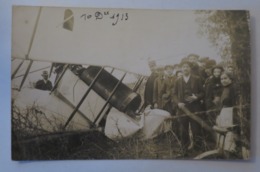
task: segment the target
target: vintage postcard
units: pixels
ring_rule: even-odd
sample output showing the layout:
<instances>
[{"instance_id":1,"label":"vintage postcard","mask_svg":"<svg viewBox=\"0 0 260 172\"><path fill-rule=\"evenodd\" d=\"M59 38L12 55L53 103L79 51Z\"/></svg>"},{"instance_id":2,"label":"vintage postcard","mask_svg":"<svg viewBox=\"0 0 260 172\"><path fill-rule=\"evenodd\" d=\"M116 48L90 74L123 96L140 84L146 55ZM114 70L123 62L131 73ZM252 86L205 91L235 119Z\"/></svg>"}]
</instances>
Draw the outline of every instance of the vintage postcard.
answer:
<instances>
[{"instance_id":1,"label":"vintage postcard","mask_svg":"<svg viewBox=\"0 0 260 172\"><path fill-rule=\"evenodd\" d=\"M103 9L89 8L12 6L12 71L11 75L12 97L12 159L16 160L113 159L197 159L250 160L250 84L250 18L249 11L239 10L158 10L124 9Z\"/></svg>"}]
</instances>

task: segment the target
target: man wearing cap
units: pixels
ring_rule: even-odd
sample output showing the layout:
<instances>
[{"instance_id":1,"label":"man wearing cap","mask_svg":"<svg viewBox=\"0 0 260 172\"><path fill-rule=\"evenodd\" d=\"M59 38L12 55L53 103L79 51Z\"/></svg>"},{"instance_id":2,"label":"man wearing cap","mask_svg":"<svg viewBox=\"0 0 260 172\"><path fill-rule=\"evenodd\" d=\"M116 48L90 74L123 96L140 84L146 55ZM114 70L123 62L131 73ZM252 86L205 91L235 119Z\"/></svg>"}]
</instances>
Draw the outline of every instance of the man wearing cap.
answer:
<instances>
[{"instance_id":1,"label":"man wearing cap","mask_svg":"<svg viewBox=\"0 0 260 172\"><path fill-rule=\"evenodd\" d=\"M201 102L199 102L203 99L204 95L204 92L202 83L200 78L197 76L191 74L191 69L192 65L189 61L185 61L181 63L181 67L183 75L183 76L177 79L173 90L173 102L178 105L177 115L185 115L182 117L178 118L179 126L179 136L182 146L183 152L186 152L188 148L192 148L193 147L189 147L190 142L189 141L189 124L190 124L194 140L195 146L200 146L200 142L199 144L198 141L201 141L202 129L200 125L195 121L191 118L184 114L185 113L181 110L184 108L188 109L189 111L193 113L202 111Z\"/></svg>"},{"instance_id":2,"label":"man wearing cap","mask_svg":"<svg viewBox=\"0 0 260 172\"><path fill-rule=\"evenodd\" d=\"M145 108L147 106L151 106L151 108L153 108L154 98L153 94L154 92L154 84L155 80L158 76L158 72L156 62L154 60L150 60L149 62L148 60L148 64L151 71L151 75L148 78L145 85L144 94L144 103L143 107Z\"/></svg>"},{"instance_id":3,"label":"man wearing cap","mask_svg":"<svg viewBox=\"0 0 260 172\"><path fill-rule=\"evenodd\" d=\"M199 65L198 66L199 55L195 54L189 54L187 57L187 58L191 65L191 70L194 75L200 76Z\"/></svg>"},{"instance_id":4,"label":"man wearing cap","mask_svg":"<svg viewBox=\"0 0 260 172\"><path fill-rule=\"evenodd\" d=\"M205 81L208 77L208 76L205 70L206 70L206 64L208 60L209 62L209 57L202 57L204 58L200 58L198 62L199 66L200 74L203 84Z\"/></svg>"},{"instance_id":5,"label":"man wearing cap","mask_svg":"<svg viewBox=\"0 0 260 172\"><path fill-rule=\"evenodd\" d=\"M42 74L43 79L39 80L36 82L35 87L36 89L45 90L45 91L48 90L50 91L52 88L52 84L50 80L48 80L48 73L47 71L43 71Z\"/></svg>"},{"instance_id":6,"label":"man wearing cap","mask_svg":"<svg viewBox=\"0 0 260 172\"><path fill-rule=\"evenodd\" d=\"M205 64L205 72L209 75L207 76L211 76L213 74L211 73L212 71L211 72L212 68L213 67L216 65L216 60L212 59L208 60Z\"/></svg>"},{"instance_id":7,"label":"man wearing cap","mask_svg":"<svg viewBox=\"0 0 260 172\"><path fill-rule=\"evenodd\" d=\"M154 82L153 92L152 96L153 94L153 102L154 108L161 109L163 109L162 94L163 96L164 88L164 82L165 78L164 73L164 68L162 67L158 67L157 69L158 73L158 77L156 78Z\"/></svg>"},{"instance_id":8,"label":"man wearing cap","mask_svg":"<svg viewBox=\"0 0 260 172\"><path fill-rule=\"evenodd\" d=\"M162 98L163 105L163 109L167 111L172 115L175 115L175 110L176 106L172 103L172 93L174 86L176 78L176 76L174 74L174 70L175 66L171 65L166 65L164 69L165 70L164 75L165 75L163 91Z\"/></svg>"}]
</instances>

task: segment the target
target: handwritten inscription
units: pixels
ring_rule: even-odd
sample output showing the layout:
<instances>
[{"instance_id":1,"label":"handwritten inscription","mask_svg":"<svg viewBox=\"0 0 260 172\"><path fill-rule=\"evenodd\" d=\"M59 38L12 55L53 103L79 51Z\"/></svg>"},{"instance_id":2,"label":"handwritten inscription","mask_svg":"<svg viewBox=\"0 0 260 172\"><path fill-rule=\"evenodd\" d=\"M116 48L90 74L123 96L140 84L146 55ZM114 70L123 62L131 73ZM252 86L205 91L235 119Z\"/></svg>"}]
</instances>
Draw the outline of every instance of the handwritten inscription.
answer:
<instances>
[{"instance_id":1,"label":"handwritten inscription","mask_svg":"<svg viewBox=\"0 0 260 172\"><path fill-rule=\"evenodd\" d=\"M111 20L112 22L112 26L114 26L118 24L119 22L126 21L129 19L128 13L112 13L109 11L99 12L101 11L97 11L94 13L89 14L85 13L80 16L80 18L86 21L89 20L97 20L95 21L100 20Z\"/></svg>"}]
</instances>

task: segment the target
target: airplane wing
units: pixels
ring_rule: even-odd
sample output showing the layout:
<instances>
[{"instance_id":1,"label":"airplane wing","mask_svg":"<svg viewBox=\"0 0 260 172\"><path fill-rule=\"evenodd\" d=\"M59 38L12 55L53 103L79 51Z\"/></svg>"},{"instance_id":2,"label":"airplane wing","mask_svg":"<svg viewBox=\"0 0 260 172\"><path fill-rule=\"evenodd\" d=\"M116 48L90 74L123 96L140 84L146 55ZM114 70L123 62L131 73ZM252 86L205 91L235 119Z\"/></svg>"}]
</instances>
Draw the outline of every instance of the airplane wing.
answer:
<instances>
[{"instance_id":1,"label":"airplane wing","mask_svg":"<svg viewBox=\"0 0 260 172\"><path fill-rule=\"evenodd\" d=\"M195 18L191 18L193 11L163 11L124 9L106 9L84 8L46 7L39 7L13 6L12 41L12 57L26 59L55 62L77 64L83 64L114 67L118 69L143 75L149 76L151 72L148 65L148 60L156 60L157 65L175 64L179 63L182 57L191 52L202 52L206 48L196 42L196 46L182 39L182 38L191 36L196 30ZM185 27L184 23L190 23L190 27ZM195 38L190 38L194 41Z\"/></svg>"},{"instance_id":2,"label":"airplane wing","mask_svg":"<svg viewBox=\"0 0 260 172\"><path fill-rule=\"evenodd\" d=\"M148 51L144 49L141 44L136 43L138 27L133 28L131 23L124 19L124 23L118 23L115 27L111 24L115 21L109 18L108 21L95 21L97 18L87 22L84 15L87 13L95 16L96 9L91 9L71 8L73 22L70 30L63 27L66 22L64 18L66 8L34 7L36 8L24 7L19 6L13 8L12 58L17 58L66 63L81 64L104 66L110 66L115 68L145 75L149 75L150 71L147 62L142 53L137 52ZM125 14L128 10L110 10L110 18L114 12L115 13ZM106 11L100 11L104 13Z\"/></svg>"},{"instance_id":3,"label":"airplane wing","mask_svg":"<svg viewBox=\"0 0 260 172\"><path fill-rule=\"evenodd\" d=\"M25 59L35 61L55 62L59 63L88 65L93 66L106 66L145 76L149 76L151 72L149 66L149 57L153 56L164 57L166 54L158 54L158 52L164 53L169 51L169 46L173 45L178 37L168 34L180 29L177 27L173 27L172 18L170 12L160 13L155 13L152 11L138 11L122 9L96 9L72 8L34 7L36 8L16 6L13 9L12 58ZM75 83L68 81L71 78L67 76L62 79L58 90L62 99L67 99L75 108L86 90L82 89L86 87L83 83L81 89L72 87L61 83ZM105 98L110 104L115 96L108 96L113 93L113 89L120 79L114 81L115 85L110 89L101 87L97 84L92 88L97 92L101 92L100 88L105 91L98 95ZM96 116L88 116L89 120L98 124L97 118L101 112L93 112ZM88 103L84 103L79 110L83 112L89 112ZM124 112L126 107L117 106L112 103L112 106ZM129 105L129 97L132 99L130 95L125 99ZM99 110L107 106L103 105L97 108ZM86 74L82 79L85 83L84 77L91 74ZM174 17L181 15L176 13ZM158 25L156 21L160 21L160 25ZM101 84L108 86L109 83ZM93 115L91 112L86 115ZM123 100L120 105L125 103ZM90 86L91 82L86 84ZM75 89L80 92L74 92ZM105 79L100 80L105 82ZM80 85L79 82L76 87ZM111 97L111 100L107 100Z\"/></svg>"}]
</instances>

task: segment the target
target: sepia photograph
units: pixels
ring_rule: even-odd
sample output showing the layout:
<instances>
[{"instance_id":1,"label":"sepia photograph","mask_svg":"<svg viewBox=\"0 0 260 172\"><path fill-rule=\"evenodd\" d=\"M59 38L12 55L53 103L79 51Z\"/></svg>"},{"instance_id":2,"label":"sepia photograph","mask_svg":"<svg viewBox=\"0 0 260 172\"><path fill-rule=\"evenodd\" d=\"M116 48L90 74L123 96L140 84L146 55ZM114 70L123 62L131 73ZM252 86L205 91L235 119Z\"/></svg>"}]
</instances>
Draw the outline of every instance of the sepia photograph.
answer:
<instances>
[{"instance_id":1,"label":"sepia photograph","mask_svg":"<svg viewBox=\"0 0 260 172\"><path fill-rule=\"evenodd\" d=\"M11 93L12 159L17 161L28 160L108 160L130 159L207 160L250 160L252 152L250 139L251 99L251 72L250 15L249 11L243 10L162 10L95 8L24 6L12 6Z\"/></svg>"}]
</instances>

